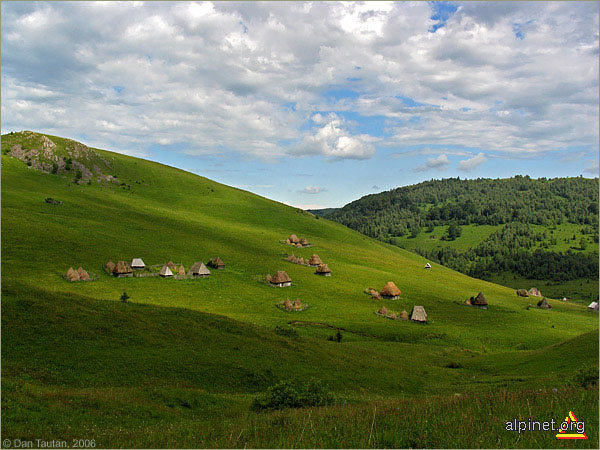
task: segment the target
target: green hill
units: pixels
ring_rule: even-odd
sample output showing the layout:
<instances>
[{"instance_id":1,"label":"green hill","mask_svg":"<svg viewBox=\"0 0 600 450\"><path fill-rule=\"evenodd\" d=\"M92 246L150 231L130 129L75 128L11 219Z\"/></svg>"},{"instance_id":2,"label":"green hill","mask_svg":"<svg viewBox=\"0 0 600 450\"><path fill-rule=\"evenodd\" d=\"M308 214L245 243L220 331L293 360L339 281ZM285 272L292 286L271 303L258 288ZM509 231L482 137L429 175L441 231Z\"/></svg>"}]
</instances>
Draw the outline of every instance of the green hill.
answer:
<instances>
[{"instance_id":1,"label":"green hill","mask_svg":"<svg viewBox=\"0 0 600 450\"><path fill-rule=\"evenodd\" d=\"M83 146L66 139L26 132L2 136L2 438L96 439L99 447L311 447L446 446L557 446L552 437L509 435L486 417L481 425L489 438L474 439L468 426L449 436L446 430L461 421L451 406L458 395L479 400L465 401L464 412L478 414L500 394L513 400L497 404L495 412L512 419L531 404L539 413L558 418L577 406L589 422L591 442L597 442L597 391L565 386L581 365L598 366L597 315L580 305L550 299L551 311L525 307L534 300L517 297L514 290L464 275L436 264L426 271L423 257L365 236L329 220L164 165ZM299 384L312 377L325 381L338 400L334 406L307 410L254 413L248 410L253 396L282 379ZM227 265L205 279L115 278L102 271L104 262L142 257L147 264L204 262L219 255ZM438 407L447 413L435 417L436 428L398 431L398 421L419 404L432 415ZM429 324L389 320L373 314L383 305L392 311L410 310L414 304L425 306ZM332 269L332 277L317 277L312 268L283 261L292 252L305 258L316 252ZM362 292L369 287L380 288L391 279L403 290L399 300L376 301ZM261 277L285 269L294 282L290 288L273 288L258 281ZM91 273L95 281L70 283L61 278L68 268L81 266ZM361 425L365 412L377 407L388 412L376 429ZM463 301L482 290L491 306L487 311L466 307ZM288 297L311 305L303 312L285 312L275 305ZM538 357L569 340L574 352L558 359ZM280 242L292 233L308 239L313 248L293 248ZM518 361L533 361L526 372L520 374ZM327 339L341 329L342 342ZM128 304L118 300L124 290L130 297ZM560 387L561 399L556 399L553 387ZM46 197L63 203L46 203Z\"/></svg>"},{"instance_id":2,"label":"green hill","mask_svg":"<svg viewBox=\"0 0 600 450\"><path fill-rule=\"evenodd\" d=\"M465 180L455 179L433 180L376 194L366 196L339 209L317 212L322 216L335 220L367 235L405 248L437 262L471 276L517 288L536 286L551 296L568 298L584 303L598 298L598 179L573 178L533 179L527 176L517 176L509 179L487 179Z\"/></svg>"}]
</instances>

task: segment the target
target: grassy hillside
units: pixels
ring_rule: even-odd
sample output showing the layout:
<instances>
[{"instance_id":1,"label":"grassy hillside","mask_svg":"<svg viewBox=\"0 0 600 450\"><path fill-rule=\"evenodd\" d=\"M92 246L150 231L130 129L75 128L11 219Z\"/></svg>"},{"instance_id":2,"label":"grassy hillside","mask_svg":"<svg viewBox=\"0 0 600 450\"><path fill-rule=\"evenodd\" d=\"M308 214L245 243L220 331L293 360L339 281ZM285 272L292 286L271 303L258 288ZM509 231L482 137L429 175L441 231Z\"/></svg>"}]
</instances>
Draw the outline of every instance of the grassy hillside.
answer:
<instances>
[{"instance_id":1,"label":"grassy hillside","mask_svg":"<svg viewBox=\"0 0 600 450\"><path fill-rule=\"evenodd\" d=\"M2 428L4 437L58 438L95 437L102 446L258 446L400 446L414 444L477 446L467 429L451 438L443 431L398 432L396 417L416 406L411 399L424 398L432 415L436 405L447 405L448 415L435 419L450 427L459 418L449 413L456 394L479 397L474 414L502 388L515 400L497 411L511 417L531 401L542 413L563 415L572 394L596 431L598 411L593 392L564 384L582 364L598 365L597 316L580 305L550 300L552 311L525 308L533 300L517 297L513 289L471 278L438 265L424 271L425 258L372 239L326 219L170 167L109 152L78 147L85 160L73 155L74 142L51 136L20 133L2 136ZM254 395L280 380L289 379L299 383L312 377L325 381L339 400L335 406L313 410L322 420L300 437L297 429L308 424L305 412L250 413L248 407ZM189 265L219 255L227 265L206 279L113 278L102 271L103 262L142 257L148 265L170 261ZM486 418L481 426L492 434L480 445L555 446L552 436L521 438L508 434ZM373 313L382 305L397 311L424 304L429 316L428 325L384 319ZM360 426L344 440L339 433L376 405L394 412L374 431ZM285 262L282 257L292 252L305 258L316 252L333 270L330 278L315 276L314 269ZM391 279L403 290L400 300L374 301L362 291L369 286L380 288ZM277 289L258 282L259 276L285 269L294 281L291 288ZM99 277L93 282L68 283L62 277L68 268L81 266ZM46 138L53 142L52 152L31 153L30 162L10 156L15 145L30 149L42 148ZM576 356L558 359L538 357L571 339ZM279 242L292 232L309 239L316 247L297 250ZM287 313L274 305L287 297L310 304L306 311ZM491 306L487 311L466 307L463 300L483 290ZM64 166L52 173L52 154L72 161L69 171ZM522 374L515 362L532 358L540 361ZM327 339L338 328L343 333L340 344ZM534 400L530 391L541 388L545 394ZM561 388L560 400L552 400L554 387ZM124 290L130 297L129 304L118 301ZM335 421L341 428L335 434L330 427ZM63 204L46 204L47 196ZM94 160L106 164L95 171ZM82 175L91 166L90 177Z\"/></svg>"},{"instance_id":2,"label":"grassy hillside","mask_svg":"<svg viewBox=\"0 0 600 450\"><path fill-rule=\"evenodd\" d=\"M572 178L540 179L518 176L510 179L488 179L466 180L455 179L435 180L366 196L339 209L319 211L320 215L337 221L365 234L410 250L432 260L474 277L505 284L515 288L531 287L536 284L551 296L568 298L585 303L598 298L598 179Z\"/></svg>"}]
</instances>

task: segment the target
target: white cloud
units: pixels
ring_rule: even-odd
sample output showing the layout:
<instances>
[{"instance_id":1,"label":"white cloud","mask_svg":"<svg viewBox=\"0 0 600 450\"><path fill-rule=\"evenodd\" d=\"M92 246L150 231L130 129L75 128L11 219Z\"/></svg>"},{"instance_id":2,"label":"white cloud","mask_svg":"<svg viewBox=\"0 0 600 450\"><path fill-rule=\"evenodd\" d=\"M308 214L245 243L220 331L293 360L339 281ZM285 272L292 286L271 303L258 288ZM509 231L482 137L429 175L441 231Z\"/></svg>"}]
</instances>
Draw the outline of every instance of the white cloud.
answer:
<instances>
[{"instance_id":1,"label":"white cloud","mask_svg":"<svg viewBox=\"0 0 600 450\"><path fill-rule=\"evenodd\" d=\"M441 154L436 158L428 158L426 162L422 165L421 165L414 169L415 172L422 172L427 171L433 169L441 170L445 170L449 166L450 162L445 154Z\"/></svg>"},{"instance_id":2,"label":"white cloud","mask_svg":"<svg viewBox=\"0 0 600 450\"><path fill-rule=\"evenodd\" d=\"M326 188L318 186L306 186L305 188L299 191L300 193L307 194L318 194L327 190Z\"/></svg>"},{"instance_id":3,"label":"white cloud","mask_svg":"<svg viewBox=\"0 0 600 450\"><path fill-rule=\"evenodd\" d=\"M588 160L588 162L587 166L584 170L584 172L592 175L597 176L599 175L599 163L598 159L591 159L593 160Z\"/></svg>"},{"instance_id":4,"label":"white cloud","mask_svg":"<svg viewBox=\"0 0 600 450\"><path fill-rule=\"evenodd\" d=\"M458 163L458 170L467 172L471 172L488 160L483 153L478 153L478 154L469 159L463 160Z\"/></svg>"}]
</instances>

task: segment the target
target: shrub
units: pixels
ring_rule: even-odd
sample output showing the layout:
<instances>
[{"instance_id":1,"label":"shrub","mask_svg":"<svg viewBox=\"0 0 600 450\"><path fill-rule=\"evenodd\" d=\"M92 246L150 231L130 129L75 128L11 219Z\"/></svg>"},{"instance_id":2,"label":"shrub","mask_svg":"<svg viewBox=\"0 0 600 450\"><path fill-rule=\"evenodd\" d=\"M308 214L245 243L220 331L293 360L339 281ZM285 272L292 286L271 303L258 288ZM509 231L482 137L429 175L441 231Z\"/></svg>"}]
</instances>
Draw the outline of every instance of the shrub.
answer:
<instances>
[{"instance_id":1,"label":"shrub","mask_svg":"<svg viewBox=\"0 0 600 450\"><path fill-rule=\"evenodd\" d=\"M124 293L120 296L120 300L124 303L126 303L130 297L126 292L122 292Z\"/></svg>"},{"instance_id":2,"label":"shrub","mask_svg":"<svg viewBox=\"0 0 600 450\"><path fill-rule=\"evenodd\" d=\"M598 367L594 366L586 366L577 370L572 379L571 382L572 385L580 386L584 388L598 385L599 371Z\"/></svg>"},{"instance_id":3,"label":"shrub","mask_svg":"<svg viewBox=\"0 0 600 450\"><path fill-rule=\"evenodd\" d=\"M272 409L295 408L318 406L324 406L333 403L333 397L320 380L312 379L304 384L295 385L290 381L282 381L269 388L264 392L258 395L251 404L251 409L256 411Z\"/></svg>"}]
</instances>

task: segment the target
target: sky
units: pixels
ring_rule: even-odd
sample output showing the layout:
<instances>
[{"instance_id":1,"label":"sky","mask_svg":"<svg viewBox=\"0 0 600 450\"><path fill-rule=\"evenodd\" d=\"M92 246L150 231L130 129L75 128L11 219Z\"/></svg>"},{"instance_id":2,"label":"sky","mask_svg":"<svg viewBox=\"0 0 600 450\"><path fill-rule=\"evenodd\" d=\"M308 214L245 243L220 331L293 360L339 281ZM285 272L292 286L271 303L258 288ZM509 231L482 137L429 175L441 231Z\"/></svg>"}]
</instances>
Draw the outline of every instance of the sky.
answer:
<instances>
[{"instance_id":1,"label":"sky","mask_svg":"<svg viewBox=\"0 0 600 450\"><path fill-rule=\"evenodd\" d=\"M36 2L1 2L1 132L32 130L79 140L88 145L161 162L301 208L339 207L362 196L434 178L508 177L519 174L535 177L598 176L599 138L599 2L586 2Z\"/></svg>"}]
</instances>

